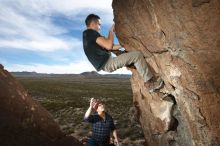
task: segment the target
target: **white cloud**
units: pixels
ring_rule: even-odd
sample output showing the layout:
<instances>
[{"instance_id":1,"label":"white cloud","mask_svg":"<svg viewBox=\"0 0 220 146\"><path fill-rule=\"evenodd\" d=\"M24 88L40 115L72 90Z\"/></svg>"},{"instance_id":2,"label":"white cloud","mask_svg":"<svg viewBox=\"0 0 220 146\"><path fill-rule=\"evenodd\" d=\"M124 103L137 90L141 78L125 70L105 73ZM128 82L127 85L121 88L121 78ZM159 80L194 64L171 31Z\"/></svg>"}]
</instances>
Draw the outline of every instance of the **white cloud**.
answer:
<instances>
[{"instance_id":1,"label":"white cloud","mask_svg":"<svg viewBox=\"0 0 220 146\"><path fill-rule=\"evenodd\" d=\"M0 48L13 48L30 50L35 51L53 51L59 49L69 49L73 46L71 41L56 37L55 34L60 34L66 32L64 29L57 27L47 20L47 19L43 21L41 20L36 20L40 18L38 18L26 17L18 13L15 12L17 11L7 7L3 7L1 12L0 15L0 33L2 37L0 40Z\"/></svg>"},{"instance_id":2,"label":"white cloud","mask_svg":"<svg viewBox=\"0 0 220 146\"><path fill-rule=\"evenodd\" d=\"M49 37L45 39L35 40L20 39L8 40L0 40L0 46L3 48L12 48L23 49L27 50L36 51L49 52L61 49L64 50L68 50L72 48L81 48L82 44L81 46L82 42L80 40L76 39L62 40L64 39L50 38Z\"/></svg>"},{"instance_id":3,"label":"white cloud","mask_svg":"<svg viewBox=\"0 0 220 146\"><path fill-rule=\"evenodd\" d=\"M35 64L26 65L24 64L17 64L5 65L5 69L6 69L11 72L14 71L27 71L31 72L34 71L40 73L55 73L60 74L67 73L65 74L76 73L81 73L87 71L93 71L95 70L93 66L87 61L84 61L80 62L74 63L59 65L53 65ZM125 68L121 68L123 69L119 69L116 71L112 73L114 74L130 74L132 73ZM98 72L101 74L109 74L109 73L102 71Z\"/></svg>"},{"instance_id":4,"label":"white cloud","mask_svg":"<svg viewBox=\"0 0 220 146\"><path fill-rule=\"evenodd\" d=\"M7 66L4 67L10 71L34 71L40 73L59 73L57 74L66 73L80 73L86 70L94 70L92 66L89 63L85 62L81 62L77 63L73 63L61 65L54 65L36 64L26 65L18 64L14 64Z\"/></svg>"},{"instance_id":5,"label":"white cloud","mask_svg":"<svg viewBox=\"0 0 220 146\"><path fill-rule=\"evenodd\" d=\"M33 6L39 6L35 8L43 10L42 9L46 11L53 11L55 10L62 13L71 13L75 14L82 10L91 9L97 9L111 13L112 9L111 6L112 0L83 0L79 1L73 0L61 0L63 1L57 0L46 0L48 1L42 0L32 0L31 2L36 4ZM26 1L29 2L30 0Z\"/></svg>"},{"instance_id":6,"label":"white cloud","mask_svg":"<svg viewBox=\"0 0 220 146\"><path fill-rule=\"evenodd\" d=\"M98 72L101 74L131 74L131 71L130 71L125 67L122 68L117 70L111 73L103 71Z\"/></svg>"}]
</instances>

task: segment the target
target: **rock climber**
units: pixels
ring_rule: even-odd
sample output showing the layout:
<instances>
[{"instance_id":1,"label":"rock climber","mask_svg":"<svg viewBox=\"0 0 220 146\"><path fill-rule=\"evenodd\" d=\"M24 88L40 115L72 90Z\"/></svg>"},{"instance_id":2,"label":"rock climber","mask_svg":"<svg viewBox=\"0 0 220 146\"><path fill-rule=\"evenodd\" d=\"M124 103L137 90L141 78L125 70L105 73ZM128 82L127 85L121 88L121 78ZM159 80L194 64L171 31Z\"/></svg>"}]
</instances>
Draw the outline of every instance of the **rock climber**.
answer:
<instances>
[{"instance_id":1,"label":"rock climber","mask_svg":"<svg viewBox=\"0 0 220 146\"><path fill-rule=\"evenodd\" d=\"M86 25L87 29L83 31L83 43L84 51L88 59L97 71L103 70L107 72L112 72L118 69L128 65L134 64L139 74L143 77L145 86L148 90L151 93L157 91L162 88L164 83L162 79L158 76L154 76L150 70L144 58L143 54L139 51L133 51L125 53L122 54L116 57L112 57L111 55L111 51L118 50L122 48L122 46L118 44L119 45L113 45L114 39L114 34L115 30L114 27L114 23L112 26L109 31L108 37L104 37L99 33L101 28L101 21L99 16L94 14L89 14L85 20Z\"/></svg>"},{"instance_id":2,"label":"rock climber","mask_svg":"<svg viewBox=\"0 0 220 146\"><path fill-rule=\"evenodd\" d=\"M97 101L93 98L91 98L90 101L90 105L86 112L84 116L84 120L90 123L92 123L92 135L87 144L87 146L119 146L119 143L116 130L113 119L105 110L105 105L103 102L99 101ZM113 134L114 142L114 144L110 144L111 137L111 133ZM91 114L94 109L95 113L93 114Z\"/></svg>"}]
</instances>

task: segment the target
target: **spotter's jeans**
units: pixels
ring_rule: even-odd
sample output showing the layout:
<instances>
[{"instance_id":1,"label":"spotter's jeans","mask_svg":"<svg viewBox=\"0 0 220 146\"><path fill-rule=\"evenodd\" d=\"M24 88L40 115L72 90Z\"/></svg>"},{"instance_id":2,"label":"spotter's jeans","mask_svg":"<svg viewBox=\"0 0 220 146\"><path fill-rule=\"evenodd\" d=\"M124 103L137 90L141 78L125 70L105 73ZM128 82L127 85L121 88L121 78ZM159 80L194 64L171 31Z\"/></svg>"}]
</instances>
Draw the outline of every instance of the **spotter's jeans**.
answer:
<instances>
[{"instance_id":1,"label":"spotter's jeans","mask_svg":"<svg viewBox=\"0 0 220 146\"><path fill-rule=\"evenodd\" d=\"M91 138L88 140L87 146L116 146L113 144L103 144L101 145L97 143L95 139Z\"/></svg>"}]
</instances>

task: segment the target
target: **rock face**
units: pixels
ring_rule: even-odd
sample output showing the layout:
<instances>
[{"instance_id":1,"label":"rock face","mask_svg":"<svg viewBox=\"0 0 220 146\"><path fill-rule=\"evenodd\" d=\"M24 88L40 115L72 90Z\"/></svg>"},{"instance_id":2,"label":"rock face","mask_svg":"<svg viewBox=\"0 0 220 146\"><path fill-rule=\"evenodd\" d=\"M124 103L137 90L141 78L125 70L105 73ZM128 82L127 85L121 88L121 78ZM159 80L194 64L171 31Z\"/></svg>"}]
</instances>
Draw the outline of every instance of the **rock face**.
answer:
<instances>
[{"instance_id":1,"label":"rock face","mask_svg":"<svg viewBox=\"0 0 220 146\"><path fill-rule=\"evenodd\" d=\"M20 84L5 70L4 70L2 65L0 65L0 98L1 102L0 103L0 140L1 146L62 146L81 146L78 140L70 136L66 136L60 129L58 124L54 121L48 112L28 95Z\"/></svg>"},{"instance_id":2,"label":"rock face","mask_svg":"<svg viewBox=\"0 0 220 146\"><path fill-rule=\"evenodd\" d=\"M220 92L220 26L220 0L187 0L183 1L171 0L113 0L114 19L118 40L129 51L137 50L142 51L153 71L161 76L165 82L165 87L157 93L149 94L143 85L143 81L138 74L136 70L132 69L133 75L131 80L132 84L134 104L137 110L138 116L140 122L149 146L220 146Z\"/></svg>"}]
</instances>

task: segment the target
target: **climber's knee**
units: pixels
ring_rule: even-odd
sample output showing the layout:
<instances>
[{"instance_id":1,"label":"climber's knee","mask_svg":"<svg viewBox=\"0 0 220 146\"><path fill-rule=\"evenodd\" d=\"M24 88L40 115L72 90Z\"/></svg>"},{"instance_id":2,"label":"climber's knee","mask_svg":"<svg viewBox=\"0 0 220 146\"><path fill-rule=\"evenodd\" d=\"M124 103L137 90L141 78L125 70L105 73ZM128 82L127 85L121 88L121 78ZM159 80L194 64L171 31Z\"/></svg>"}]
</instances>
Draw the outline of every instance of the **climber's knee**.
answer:
<instances>
[{"instance_id":1,"label":"climber's knee","mask_svg":"<svg viewBox=\"0 0 220 146\"><path fill-rule=\"evenodd\" d=\"M143 53L139 51L134 51L134 52L138 58L143 57Z\"/></svg>"}]
</instances>

